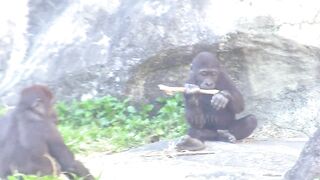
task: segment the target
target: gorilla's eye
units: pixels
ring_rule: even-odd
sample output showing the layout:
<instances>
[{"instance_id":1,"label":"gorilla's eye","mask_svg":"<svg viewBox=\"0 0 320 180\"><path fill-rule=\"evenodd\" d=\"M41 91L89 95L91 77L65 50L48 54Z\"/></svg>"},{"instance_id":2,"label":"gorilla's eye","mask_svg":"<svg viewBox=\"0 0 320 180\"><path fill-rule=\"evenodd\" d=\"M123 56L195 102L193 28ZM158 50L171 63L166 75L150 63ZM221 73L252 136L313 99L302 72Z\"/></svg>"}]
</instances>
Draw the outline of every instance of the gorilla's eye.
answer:
<instances>
[{"instance_id":1,"label":"gorilla's eye","mask_svg":"<svg viewBox=\"0 0 320 180\"><path fill-rule=\"evenodd\" d=\"M202 71L199 73L203 76L208 76L209 74L210 73L206 71Z\"/></svg>"},{"instance_id":2,"label":"gorilla's eye","mask_svg":"<svg viewBox=\"0 0 320 180\"><path fill-rule=\"evenodd\" d=\"M213 76L218 76L218 72L214 71L212 73Z\"/></svg>"}]
</instances>

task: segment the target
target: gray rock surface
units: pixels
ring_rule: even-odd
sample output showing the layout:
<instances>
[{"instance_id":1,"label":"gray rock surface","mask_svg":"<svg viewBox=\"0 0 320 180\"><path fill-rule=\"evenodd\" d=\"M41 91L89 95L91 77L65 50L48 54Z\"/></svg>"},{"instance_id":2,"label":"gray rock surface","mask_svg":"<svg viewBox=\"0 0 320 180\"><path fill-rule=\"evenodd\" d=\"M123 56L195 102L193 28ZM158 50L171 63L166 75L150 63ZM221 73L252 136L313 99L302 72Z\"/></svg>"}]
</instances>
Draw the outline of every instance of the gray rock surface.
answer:
<instances>
[{"instance_id":1,"label":"gray rock surface","mask_svg":"<svg viewBox=\"0 0 320 180\"><path fill-rule=\"evenodd\" d=\"M94 175L100 174L102 179L126 180L131 179L147 180L152 179L172 179L181 180L185 179L200 180L258 180L275 180L282 179L284 174L295 162L306 140L298 139L288 139L286 140L265 140L267 141L250 140L246 142L241 142L234 144L219 142L209 142L206 149L198 152L210 152L211 154L194 155L184 156L175 156L174 145L175 142L170 142L164 141L148 145L125 152L109 155L93 155L82 159L90 169Z\"/></svg>"},{"instance_id":2,"label":"gray rock surface","mask_svg":"<svg viewBox=\"0 0 320 180\"><path fill-rule=\"evenodd\" d=\"M17 98L17 92L24 86L35 83L44 83L49 85L60 100L83 99L110 94L123 98L129 97L138 102L152 102L156 97L163 96L156 85L160 83L177 86L182 85L186 77L190 61L195 54L204 50L218 52L221 60L245 96L247 106L246 113L255 114L263 126L261 130L266 134L278 136L292 136L282 128L300 132L299 136L313 132L318 122L314 119L318 116L319 98L319 79L320 15L317 0L298 0L293 2L289 0L252 1L242 0L201 0L197 1L187 0L165 0L161 1L149 0L94 0L90 1L84 0L71 1L61 0L14 0L0 2L0 104L14 105ZM269 132L276 127L280 127L278 132Z\"/></svg>"},{"instance_id":3,"label":"gray rock surface","mask_svg":"<svg viewBox=\"0 0 320 180\"><path fill-rule=\"evenodd\" d=\"M302 180L300 179L307 180L312 180L319 179L320 177L320 129L318 129L314 134L312 138L310 138L308 142L307 142L300 155L298 160L292 168L287 172L285 176L285 180Z\"/></svg>"}]
</instances>

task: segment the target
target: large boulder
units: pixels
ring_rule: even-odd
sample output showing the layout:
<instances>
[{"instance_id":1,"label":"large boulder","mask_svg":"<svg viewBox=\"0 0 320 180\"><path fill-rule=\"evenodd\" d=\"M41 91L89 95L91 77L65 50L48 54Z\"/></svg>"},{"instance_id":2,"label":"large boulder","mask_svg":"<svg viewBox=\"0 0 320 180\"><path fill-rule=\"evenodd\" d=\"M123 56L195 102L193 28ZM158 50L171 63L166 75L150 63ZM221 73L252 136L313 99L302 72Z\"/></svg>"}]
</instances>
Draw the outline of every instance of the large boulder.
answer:
<instances>
[{"instance_id":1,"label":"large boulder","mask_svg":"<svg viewBox=\"0 0 320 180\"><path fill-rule=\"evenodd\" d=\"M256 114L261 122L280 129L271 133L275 136L295 136L297 131L301 135L311 135L319 124L317 120L319 113L320 102L318 100L320 97L318 72L319 74L319 50L314 47L304 46L297 43L272 34L261 34L252 35L244 33L231 34L228 40L220 43L220 58L228 69L231 75L238 84L246 99L247 109L245 113L250 112ZM263 130L259 135L263 136ZM289 131L282 131L283 128Z\"/></svg>"},{"instance_id":2,"label":"large boulder","mask_svg":"<svg viewBox=\"0 0 320 180\"><path fill-rule=\"evenodd\" d=\"M116 179L120 180L135 179L143 180L156 179L175 179L180 180L184 179L191 180L275 180L281 180L286 171L294 164L305 141L296 139L297 140L274 140L245 142L234 144L219 142L207 142L207 148L202 151L179 153L174 150L175 141L162 141L120 153L107 155L103 154L96 154L80 158L86 165L94 175L98 175L103 179Z\"/></svg>"},{"instance_id":3,"label":"large boulder","mask_svg":"<svg viewBox=\"0 0 320 180\"><path fill-rule=\"evenodd\" d=\"M95 0L91 1L81 0L77 1L57 0L13 0L8 3L0 3L0 23L4 25L0 32L0 91L1 103L12 105L16 102L16 92L24 86L34 83L44 83L49 85L60 100L82 99L110 94L120 97L129 97L138 102L152 102L155 98L164 95L157 89L157 84L182 85L186 77L190 61L195 54L201 51L218 52L221 61L245 96L247 108L244 114L251 113L256 114L260 121L273 127L281 127L274 135L281 135L282 127L307 134L314 130L315 125L314 118L317 113L316 107L320 104L314 99L319 99L319 77L317 73L319 66L320 29L318 7L314 5L317 1L313 0L306 4L301 0L293 2L288 0L282 1L272 0L265 2L230 0L223 1L215 0L206 0L192 1L188 0L170 1L139 0L135 1L123 0ZM261 135L266 134L262 127Z\"/></svg>"},{"instance_id":4,"label":"large boulder","mask_svg":"<svg viewBox=\"0 0 320 180\"><path fill-rule=\"evenodd\" d=\"M285 180L302 180L300 179L307 180L311 180L318 179L320 176L320 129L318 129L314 134L312 138L309 139L305 146L300 154L300 156L295 164L285 175Z\"/></svg>"}]
</instances>

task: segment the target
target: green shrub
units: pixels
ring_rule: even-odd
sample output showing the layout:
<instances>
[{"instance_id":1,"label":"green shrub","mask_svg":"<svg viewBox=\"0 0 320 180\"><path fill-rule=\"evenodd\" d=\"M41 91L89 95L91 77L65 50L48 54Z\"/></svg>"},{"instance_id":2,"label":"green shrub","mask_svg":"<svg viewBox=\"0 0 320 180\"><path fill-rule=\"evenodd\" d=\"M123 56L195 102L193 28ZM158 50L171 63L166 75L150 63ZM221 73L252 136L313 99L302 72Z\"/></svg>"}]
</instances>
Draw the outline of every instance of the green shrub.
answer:
<instances>
[{"instance_id":1,"label":"green shrub","mask_svg":"<svg viewBox=\"0 0 320 180\"><path fill-rule=\"evenodd\" d=\"M7 111L7 109L5 107L1 106L0 107L0 117L4 115Z\"/></svg>"},{"instance_id":2,"label":"green shrub","mask_svg":"<svg viewBox=\"0 0 320 180\"><path fill-rule=\"evenodd\" d=\"M57 108L59 116L60 129L62 132L66 142L74 151L117 151L137 146L150 142L153 138L160 139L171 139L183 135L186 130L186 125L184 121L183 105L181 95L177 95L167 99L159 99L158 103L162 103L162 107L158 110L154 116L150 116L150 112L154 112L154 107L150 104L143 105L137 109L129 103L129 100L125 100L121 101L114 97L110 96L84 101L75 101L71 103L58 103Z\"/></svg>"},{"instance_id":3,"label":"green shrub","mask_svg":"<svg viewBox=\"0 0 320 180\"><path fill-rule=\"evenodd\" d=\"M28 175L19 174L15 175L8 177L8 180L18 180L22 178L24 179L22 180L59 180L59 178L58 177L50 176L45 176L41 177L34 175Z\"/></svg>"}]
</instances>

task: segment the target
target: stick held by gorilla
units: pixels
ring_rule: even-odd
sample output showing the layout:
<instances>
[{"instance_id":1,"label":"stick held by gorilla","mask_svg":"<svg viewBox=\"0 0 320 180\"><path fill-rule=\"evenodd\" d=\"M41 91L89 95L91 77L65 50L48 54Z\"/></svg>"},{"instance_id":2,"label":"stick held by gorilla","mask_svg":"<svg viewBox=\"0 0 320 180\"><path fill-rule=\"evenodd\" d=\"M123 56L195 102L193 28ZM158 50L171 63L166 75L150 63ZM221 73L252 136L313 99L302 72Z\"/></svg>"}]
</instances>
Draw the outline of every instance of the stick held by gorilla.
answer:
<instances>
[{"instance_id":1,"label":"stick held by gorilla","mask_svg":"<svg viewBox=\"0 0 320 180\"><path fill-rule=\"evenodd\" d=\"M184 101L185 103L185 116L190 128L187 136L182 139L177 145L177 150L200 150L205 148L204 141L221 141L234 142L237 140L243 139L251 135L257 125L257 121L254 115L248 115L239 119L235 119L235 115L243 111L244 109L244 101L242 95L228 76L223 68L220 64L216 55L208 52L202 52L195 56L192 62L188 80L185 85ZM199 93L200 89L216 89L220 91L219 93L212 95Z\"/></svg>"}]
</instances>

